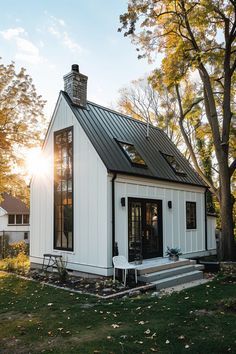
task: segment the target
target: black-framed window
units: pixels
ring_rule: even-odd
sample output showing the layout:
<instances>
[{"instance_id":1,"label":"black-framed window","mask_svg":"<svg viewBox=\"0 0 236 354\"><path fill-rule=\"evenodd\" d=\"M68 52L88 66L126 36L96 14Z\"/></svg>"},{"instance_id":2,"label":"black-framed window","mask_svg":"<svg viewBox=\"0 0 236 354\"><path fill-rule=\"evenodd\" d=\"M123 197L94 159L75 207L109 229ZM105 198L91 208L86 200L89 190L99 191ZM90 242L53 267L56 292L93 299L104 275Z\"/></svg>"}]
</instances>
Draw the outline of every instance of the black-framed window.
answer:
<instances>
[{"instance_id":1,"label":"black-framed window","mask_svg":"<svg viewBox=\"0 0 236 354\"><path fill-rule=\"evenodd\" d=\"M162 153L163 156L174 171L177 175L178 174L185 176L186 174L180 165L177 161L175 157L176 156L165 154L166 153Z\"/></svg>"},{"instance_id":2,"label":"black-framed window","mask_svg":"<svg viewBox=\"0 0 236 354\"><path fill-rule=\"evenodd\" d=\"M29 214L23 214L23 224L29 224Z\"/></svg>"},{"instance_id":3,"label":"black-framed window","mask_svg":"<svg viewBox=\"0 0 236 354\"><path fill-rule=\"evenodd\" d=\"M22 214L16 214L16 224L20 224L18 225L22 224Z\"/></svg>"},{"instance_id":4,"label":"black-framed window","mask_svg":"<svg viewBox=\"0 0 236 354\"><path fill-rule=\"evenodd\" d=\"M125 155L132 164L137 165L142 167L146 167L147 166L144 160L137 150L135 146L132 144L124 142L118 141L117 141L118 143Z\"/></svg>"},{"instance_id":5,"label":"black-framed window","mask_svg":"<svg viewBox=\"0 0 236 354\"><path fill-rule=\"evenodd\" d=\"M8 224L10 224L14 225L15 223L15 214L9 214L8 217Z\"/></svg>"},{"instance_id":6,"label":"black-framed window","mask_svg":"<svg viewBox=\"0 0 236 354\"><path fill-rule=\"evenodd\" d=\"M187 201L186 204L186 228L189 229L195 229L197 228L196 211L196 202L191 202Z\"/></svg>"},{"instance_id":7,"label":"black-framed window","mask_svg":"<svg viewBox=\"0 0 236 354\"><path fill-rule=\"evenodd\" d=\"M66 250L73 251L73 128L71 127L54 133L54 248Z\"/></svg>"}]
</instances>

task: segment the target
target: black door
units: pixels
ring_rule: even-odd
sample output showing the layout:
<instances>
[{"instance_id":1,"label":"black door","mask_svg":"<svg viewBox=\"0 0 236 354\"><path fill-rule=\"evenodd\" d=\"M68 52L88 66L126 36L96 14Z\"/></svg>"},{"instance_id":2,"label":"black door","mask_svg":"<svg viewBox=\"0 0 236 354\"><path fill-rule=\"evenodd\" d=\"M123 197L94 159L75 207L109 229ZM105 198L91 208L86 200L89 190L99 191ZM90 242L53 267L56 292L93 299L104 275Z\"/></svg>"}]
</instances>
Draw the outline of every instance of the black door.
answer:
<instances>
[{"instance_id":1,"label":"black door","mask_svg":"<svg viewBox=\"0 0 236 354\"><path fill-rule=\"evenodd\" d=\"M141 255L145 259L163 256L163 249L162 226L162 201L158 200L154 200L140 199L128 198L128 232L129 254L129 261L133 261L137 256Z\"/></svg>"}]
</instances>

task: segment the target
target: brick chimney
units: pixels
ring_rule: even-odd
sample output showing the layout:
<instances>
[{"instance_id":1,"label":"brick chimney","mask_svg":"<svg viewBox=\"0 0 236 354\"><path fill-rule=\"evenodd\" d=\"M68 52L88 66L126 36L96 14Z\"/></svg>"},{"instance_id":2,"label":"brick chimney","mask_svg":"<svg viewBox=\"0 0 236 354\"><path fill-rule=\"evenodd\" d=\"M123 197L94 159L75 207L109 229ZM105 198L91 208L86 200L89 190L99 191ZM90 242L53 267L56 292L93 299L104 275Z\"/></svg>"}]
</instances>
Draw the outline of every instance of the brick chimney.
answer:
<instances>
[{"instance_id":1,"label":"brick chimney","mask_svg":"<svg viewBox=\"0 0 236 354\"><path fill-rule=\"evenodd\" d=\"M71 72L66 75L63 77L64 81L64 91L67 92L73 103L82 107L86 107L87 99L87 81L88 77L84 75L79 72L79 65L75 64L73 64L71 68Z\"/></svg>"}]
</instances>

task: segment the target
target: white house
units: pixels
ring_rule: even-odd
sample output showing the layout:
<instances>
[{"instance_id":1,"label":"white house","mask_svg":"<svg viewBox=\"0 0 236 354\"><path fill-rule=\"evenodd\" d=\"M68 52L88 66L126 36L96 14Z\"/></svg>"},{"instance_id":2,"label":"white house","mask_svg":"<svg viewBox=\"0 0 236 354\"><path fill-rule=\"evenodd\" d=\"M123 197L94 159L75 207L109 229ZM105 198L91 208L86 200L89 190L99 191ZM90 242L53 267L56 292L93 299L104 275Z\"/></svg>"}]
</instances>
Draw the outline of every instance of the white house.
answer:
<instances>
[{"instance_id":1,"label":"white house","mask_svg":"<svg viewBox=\"0 0 236 354\"><path fill-rule=\"evenodd\" d=\"M43 156L51 162L51 167L46 176L34 176L31 185L31 233L30 256L32 266L42 263L44 253L62 254L68 262L68 268L82 272L107 276L112 274L112 257L118 247L119 254L126 256L130 262L141 254L144 260L164 256L167 246L180 248L187 258L208 254L215 249L214 223L207 227L206 202L205 203L206 186L191 166L163 131L150 125L148 135L146 124L94 103L87 101L87 77L79 72L79 65L72 65L72 71L64 77L65 87L60 93L46 136L43 148Z\"/></svg>"},{"instance_id":2,"label":"white house","mask_svg":"<svg viewBox=\"0 0 236 354\"><path fill-rule=\"evenodd\" d=\"M3 193L2 196L3 200L0 204L0 237L2 236L9 237L9 243L25 240L25 242L29 242L29 208L21 200L6 193Z\"/></svg>"}]
</instances>

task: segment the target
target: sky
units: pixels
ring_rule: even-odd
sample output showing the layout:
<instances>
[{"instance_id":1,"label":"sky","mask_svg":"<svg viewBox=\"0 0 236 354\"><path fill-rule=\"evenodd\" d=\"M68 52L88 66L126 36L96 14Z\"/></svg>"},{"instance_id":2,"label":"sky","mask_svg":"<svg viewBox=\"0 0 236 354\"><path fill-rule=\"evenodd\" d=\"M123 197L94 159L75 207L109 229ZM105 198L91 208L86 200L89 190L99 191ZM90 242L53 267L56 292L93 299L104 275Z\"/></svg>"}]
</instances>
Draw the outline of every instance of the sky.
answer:
<instances>
[{"instance_id":1,"label":"sky","mask_svg":"<svg viewBox=\"0 0 236 354\"><path fill-rule=\"evenodd\" d=\"M115 106L118 98L118 91L132 81L141 77L150 72L155 66L148 64L146 59L138 60L135 46L117 30L120 26L119 19L120 14L124 13L127 7L127 0L51 0L9 0L1 2L0 43L0 52L1 62L6 65L14 61L17 69L24 67L31 76L38 92L46 101L45 113L48 120L52 114L59 92L63 87L63 76L69 72L72 64L79 64L80 72L88 76L88 99L104 106Z\"/></svg>"}]
</instances>

